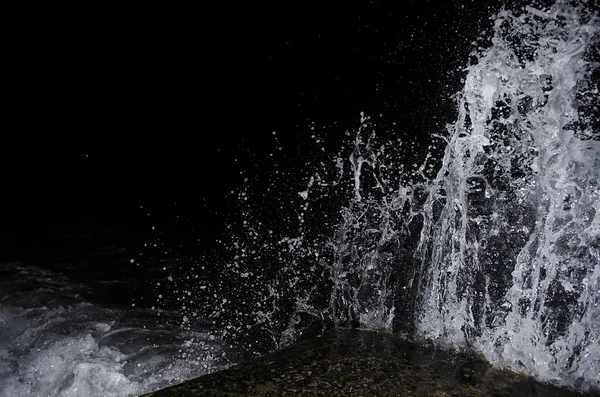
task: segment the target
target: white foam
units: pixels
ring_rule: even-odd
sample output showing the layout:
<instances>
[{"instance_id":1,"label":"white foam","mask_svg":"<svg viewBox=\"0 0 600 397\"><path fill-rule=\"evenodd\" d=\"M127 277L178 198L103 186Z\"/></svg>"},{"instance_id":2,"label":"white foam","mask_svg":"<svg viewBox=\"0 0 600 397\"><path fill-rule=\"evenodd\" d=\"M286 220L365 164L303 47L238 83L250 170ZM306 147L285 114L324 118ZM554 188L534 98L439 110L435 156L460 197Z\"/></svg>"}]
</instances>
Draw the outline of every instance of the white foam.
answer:
<instances>
[{"instance_id":1,"label":"white foam","mask_svg":"<svg viewBox=\"0 0 600 397\"><path fill-rule=\"evenodd\" d=\"M189 331L173 325L168 313L163 313L159 318L153 311L107 308L87 302L77 297L82 286L72 285L65 277L33 267L2 263L2 271L13 273L12 277L5 277L0 284L0 397L14 397L38 395L51 396L133 396L163 388L212 371L224 365L223 351L218 340L206 333Z\"/></svg>"}]
</instances>

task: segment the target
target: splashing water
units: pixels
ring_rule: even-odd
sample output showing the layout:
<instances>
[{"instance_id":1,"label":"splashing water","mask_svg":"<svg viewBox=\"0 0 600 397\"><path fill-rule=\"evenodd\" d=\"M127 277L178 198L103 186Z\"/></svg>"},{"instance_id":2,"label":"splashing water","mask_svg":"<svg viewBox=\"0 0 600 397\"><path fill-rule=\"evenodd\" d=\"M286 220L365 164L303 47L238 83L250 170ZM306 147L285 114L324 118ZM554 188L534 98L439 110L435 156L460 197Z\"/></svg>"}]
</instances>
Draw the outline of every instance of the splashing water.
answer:
<instances>
[{"instance_id":1,"label":"splashing water","mask_svg":"<svg viewBox=\"0 0 600 397\"><path fill-rule=\"evenodd\" d=\"M356 322L368 328L392 329L398 310L411 321L417 335L444 347L472 349L498 365L562 385L583 389L600 388L600 175L600 136L598 130L598 84L592 76L598 69L599 18L588 9L559 2L543 11L527 6L522 14L504 10L497 15L491 47L475 55L479 61L468 67L464 88L458 95L459 114L456 123L448 127L447 146L436 177L429 179L430 158L391 194L379 176L382 167L379 155L357 135L356 147L350 159L355 178L355 199L344 215L333 268L334 289L332 307L337 323ZM367 164L373 172L374 188L381 193L365 199L362 172Z\"/></svg>"},{"instance_id":2,"label":"splashing water","mask_svg":"<svg viewBox=\"0 0 600 397\"><path fill-rule=\"evenodd\" d=\"M473 52L462 89L456 96L459 116L443 135L433 135L429 154L415 162L418 150L399 141L379 139L380 128L363 114L352 143L334 157L309 163L310 175L279 173L258 196L246 188L237 193L244 221L232 231L231 256L215 272L216 286L206 300L214 299L215 311L207 316L224 337L256 355L287 345L310 332L332 326L352 326L408 333L446 348L467 349L483 355L493 364L578 390L600 389L600 145L598 91L600 20L593 6L559 1L545 9L528 6L520 11L503 10L496 16L489 47ZM290 204L300 209L291 216L282 209ZM283 191L300 191L295 197L286 197ZM316 157L327 154L322 146Z\"/></svg>"},{"instance_id":3,"label":"splashing water","mask_svg":"<svg viewBox=\"0 0 600 397\"><path fill-rule=\"evenodd\" d=\"M590 58L600 39L598 17L560 2L545 11L529 8L520 16L504 10L497 17L492 47L480 55L478 64L470 66L459 104L459 119L449 130L450 135L441 170L432 185L437 191L429 195L424 206L424 224L419 245L422 263L420 278L417 330L420 335L453 346L470 346L495 363L562 384L597 388L600 384L599 304L600 300L600 141L584 111L585 95L597 96L598 87L591 82L592 63Z\"/></svg>"},{"instance_id":4,"label":"splashing water","mask_svg":"<svg viewBox=\"0 0 600 397\"><path fill-rule=\"evenodd\" d=\"M475 50L466 69L463 89L456 96L458 119L441 135L432 134L430 153L420 153L416 146L381 137L389 132L363 114L350 143L331 158L313 125L316 149L302 171L278 169L262 189L243 188L234 194L241 207L241 224L228 226L232 239L226 254L177 261L147 266L161 271L155 286L157 304L170 310L125 310L92 304L80 296L83 288L39 269L4 263L0 273L19 276L22 285L5 277L0 302L0 394L117 395L143 393L197 376L293 343L302 337L334 326L357 327L407 333L447 349L465 349L482 355L493 364L576 390L600 390L600 107L599 103L600 17L593 3L559 0L553 5L502 11L496 15L489 46ZM166 320L155 328L159 315Z\"/></svg>"}]
</instances>

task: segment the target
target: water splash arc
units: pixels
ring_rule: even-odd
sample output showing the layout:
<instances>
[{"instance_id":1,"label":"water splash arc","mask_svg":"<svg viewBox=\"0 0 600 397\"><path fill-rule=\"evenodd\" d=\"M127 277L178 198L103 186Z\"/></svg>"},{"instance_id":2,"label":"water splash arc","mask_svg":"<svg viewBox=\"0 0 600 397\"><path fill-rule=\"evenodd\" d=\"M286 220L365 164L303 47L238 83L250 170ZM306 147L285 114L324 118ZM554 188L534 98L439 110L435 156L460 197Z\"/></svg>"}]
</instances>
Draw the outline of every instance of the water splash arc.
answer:
<instances>
[{"instance_id":1,"label":"water splash arc","mask_svg":"<svg viewBox=\"0 0 600 397\"><path fill-rule=\"evenodd\" d=\"M409 173L399 166L387 167L410 176L392 191L368 195L364 171L373 171L371 189L382 189L378 179L382 158L359 129L350 161L354 174L354 198L343 214L332 273L334 285L331 307L336 323L357 323L364 327L391 330L400 305L413 321L415 334L447 348L469 348L484 355L494 364L562 385L583 389L600 388L600 315L600 140L593 102L597 105L598 85L591 76L598 67L599 18L592 9L560 1L544 10L527 6L522 12L503 10L496 16L490 48L474 53L477 62L467 67L464 88L457 96L458 116L444 138L447 144L436 175L426 175L431 159Z\"/></svg>"}]
</instances>

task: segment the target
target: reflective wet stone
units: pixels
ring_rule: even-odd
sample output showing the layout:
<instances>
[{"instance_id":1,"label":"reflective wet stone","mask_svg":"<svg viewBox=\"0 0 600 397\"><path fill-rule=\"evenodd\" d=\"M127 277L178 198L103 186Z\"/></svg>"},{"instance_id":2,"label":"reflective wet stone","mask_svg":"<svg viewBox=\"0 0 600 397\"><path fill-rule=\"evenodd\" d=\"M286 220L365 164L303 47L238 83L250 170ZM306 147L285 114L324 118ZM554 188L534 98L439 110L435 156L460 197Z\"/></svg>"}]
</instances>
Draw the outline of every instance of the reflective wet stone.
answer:
<instances>
[{"instance_id":1,"label":"reflective wet stone","mask_svg":"<svg viewBox=\"0 0 600 397\"><path fill-rule=\"evenodd\" d=\"M419 396L454 397L505 396L568 397L585 395L538 382L526 376L495 368L479 357L463 353L451 353L420 345L392 334L354 329L334 329L316 338L302 342L251 362L201 377L191 381L147 395L159 397L192 396Z\"/></svg>"}]
</instances>

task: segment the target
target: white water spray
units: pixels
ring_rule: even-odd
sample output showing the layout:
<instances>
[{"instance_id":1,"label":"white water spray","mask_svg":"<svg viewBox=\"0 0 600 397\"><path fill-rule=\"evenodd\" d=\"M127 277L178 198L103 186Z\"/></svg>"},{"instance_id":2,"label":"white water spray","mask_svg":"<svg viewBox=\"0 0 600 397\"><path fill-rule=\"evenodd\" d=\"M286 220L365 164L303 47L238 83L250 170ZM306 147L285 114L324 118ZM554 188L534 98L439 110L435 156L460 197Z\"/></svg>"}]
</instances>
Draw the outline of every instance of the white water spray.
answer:
<instances>
[{"instance_id":1,"label":"white water spray","mask_svg":"<svg viewBox=\"0 0 600 397\"><path fill-rule=\"evenodd\" d=\"M582 390L600 389L600 157L600 135L598 131L598 82L592 78L599 65L600 20L593 9L559 2L545 10L527 7L520 13L504 10L496 16L490 48L473 55L478 61L467 68L464 88L458 95L458 120L448 127L447 145L436 176L429 173L436 160L429 155L421 167L406 169L387 160L384 150L363 137L367 120L363 117L350 160L354 197L345 211L335 245L332 272L334 287L330 308L336 324L391 330L399 327L414 331L417 336L447 348L466 348L481 354L496 365L534 376L541 380ZM395 181L384 178L391 168L398 176ZM403 318L393 324L399 311Z\"/></svg>"},{"instance_id":2,"label":"white water spray","mask_svg":"<svg viewBox=\"0 0 600 397\"><path fill-rule=\"evenodd\" d=\"M474 63L466 69L465 86L458 95L458 121L448 127L444 155L427 155L422 165L406 160L417 155L415 148L394 140L378 140L378 127L362 114L359 128L348 150L331 162L307 160L306 166L312 174L298 190L295 182L300 175L282 173L272 184L279 192L299 191L292 197L271 197L273 191L265 190L258 199L241 190L238 197L244 216L241 226L232 230L232 259L219 269L213 315L209 315L227 337L257 354L286 345L311 332L332 325L411 332L440 346L479 352L495 365L532 375L539 379L581 390L600 389L600 134L598 130L598 83L591 78L599 63L600 22L595 10L561 1L546 9L527 7L520 13L504 10L496 16L490 47L473 54ZM273 222L262 222L257 214L268 207ZM293 218L282 210L299 202ZM330 233L334 221L340 221L333 240Z\"/></svg>"},{"instance_id":3,"label":"white water spray","mask_svg":"<svg viewBox=\"0 0 600 397\"><path fill-rule=\"evenodd\" d=\"M585 120L585 95L597 98L598 92L589 76L598 65L589 60L600 39L600 23L597 16L559 1L546 11L528 7L521 16L505 10L497 16L491 48L480 54L477 64L469 67L464 89L460 95L458 121L449 129L450 135L442 165L423 209L424 223L419 244L422 262L416 324L417 333L444 346L469 347L486 356L492 363L563 385L586 389L600 387L600 151L600 142L592 120Z\"/></svg>"}]
</instances>

